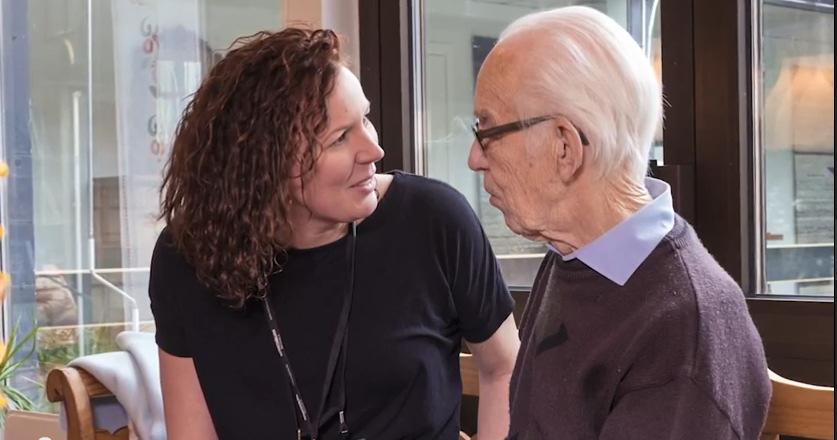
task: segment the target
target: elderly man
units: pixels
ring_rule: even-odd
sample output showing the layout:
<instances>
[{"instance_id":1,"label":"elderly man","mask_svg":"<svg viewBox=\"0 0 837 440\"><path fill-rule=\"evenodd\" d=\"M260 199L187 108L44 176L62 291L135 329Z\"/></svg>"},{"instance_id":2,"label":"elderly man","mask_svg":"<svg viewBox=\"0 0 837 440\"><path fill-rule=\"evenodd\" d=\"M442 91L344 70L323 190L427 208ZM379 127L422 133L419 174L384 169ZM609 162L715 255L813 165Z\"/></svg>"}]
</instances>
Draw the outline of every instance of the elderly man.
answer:
<instances>
[{"instance_id":1,"label":"elderly man","mask_svg":"<svg viewBox=\"0 0 837 440\"><path fill-rule=\"evenodd\" d=\"M474 103L477 120L468 166L483 173L490 203L501 210L511 231L551 247L540 268L522 322L520 334L522 344L512 380L510 439L757 439L764 422L771 390L761 340L747 310L742 291L705 249L689 224L673 212L669 185L646 176L649 150L661 111L661 92L649 62L628 33L607 16L589 8L569 7L522 17L507 28L485 61L478 78Z\"/></svg>"}]
</instances>

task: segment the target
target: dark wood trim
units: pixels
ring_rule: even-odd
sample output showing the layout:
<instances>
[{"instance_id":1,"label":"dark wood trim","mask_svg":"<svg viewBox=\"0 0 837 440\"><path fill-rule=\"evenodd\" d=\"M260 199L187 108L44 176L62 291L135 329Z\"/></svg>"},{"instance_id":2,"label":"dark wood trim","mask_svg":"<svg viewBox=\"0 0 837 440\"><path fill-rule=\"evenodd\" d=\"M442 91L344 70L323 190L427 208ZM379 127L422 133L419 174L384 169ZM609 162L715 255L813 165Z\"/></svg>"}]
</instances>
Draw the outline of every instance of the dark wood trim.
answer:
<instances>
[{"instance_id":1,"label":"dark wood trim","mask_svg":"<svg viewBox=\"0 0 837 440\"><path fill-rule=\"evenodd\" d=\"M359 63L360 81L363 89L371 104L368 118L378 130L379 138L381 135L381 76L380 43L381 39L380 30L380 15L379 6L380 0L358 0L359 36Z\"/></svg>"},{"instance_id":2,"label":"dark wood trim","mask_svg":"<svg viewBox=\"0 0 837 440\"><path fill-rule=\"evenodd\" d=\"M664 86L664 128L663 132L664 166L652 167L651 174L671 184L675 210L690 223L695 223L695 171L695 114L694 109L695 97L693 7L692 1L678 2L663 1L660 5L662 59L662 78Z\"/></svg>"},{"instance_id":3,"label":"dark wood trim","mask_svg":"<svg viewBox=\"0 0 837 440\"><path fill-rule=\"evenodd\" d=\"M380 143L386 154L379 167L383 171L398 169L414 171L413 141L414 137L412 84L413 80L413 67L411 53L411 2L407 0L359 0L359 26L361 83L371 103L370 119L378 130Z\"/></svg>"},{"instance_id":4,"label":"dark wood trim","mask_svg":"<svg viewBox=\"0 0 837 440\"><path fill-rule=\"evenodd\" d=\"M751 180L752 137L749 132L752 125L750 78L748 72L750 64L749 0L702 0L694 2L695 155L695 228L706 246L724 268L749 293L753 287L750 244L754 227L750 223L753 194Z\"/></svg>"},{"instance_id":5,"label":"dark wood trim","mask_svg":"<svg viewBox=\"0 0 837 440\"><path fill-rule=\"evenodd\" d=\"M794 299L748 298L747 302L752 317L762 337L769 365L772 370L785 377L802 382L826 386L834 386L834 300L812 301L802 301Z\"/></svg>"}]
</instances>

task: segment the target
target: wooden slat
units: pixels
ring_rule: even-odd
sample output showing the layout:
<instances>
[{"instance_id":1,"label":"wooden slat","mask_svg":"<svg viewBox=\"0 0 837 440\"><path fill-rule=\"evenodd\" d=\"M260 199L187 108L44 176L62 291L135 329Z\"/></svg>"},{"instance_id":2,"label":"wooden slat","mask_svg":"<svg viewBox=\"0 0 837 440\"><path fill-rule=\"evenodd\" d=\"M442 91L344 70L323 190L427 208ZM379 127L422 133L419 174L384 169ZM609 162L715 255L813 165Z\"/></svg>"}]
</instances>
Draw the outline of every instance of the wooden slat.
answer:
<instances>
[{"instance_id":1,"label":"wooden slat","mask_svg":"<svg viewBox=\"0 0 837 440\"><path fill-rule=\"evenodd\" d=\"M477 367L473 355L461 353L460 356L460 370L462 381L462 394L470 396L479 396L479 376Z\"/></svg>"},{"instance_id":2,"label":"wooden slat","mask_svg":"<svg viewBox=\"0 0 837 440\"><path fill-rule=\"evenodd\" d=\"M95 440L129 440L129 432L130 432L128 427L123 427L119 429L114 433L111 433L104 429L96 430L95 435Z\"/></svg>"},{"instance_id":3,"label":"wooden slat","mask_svg":"<svg viewBox=\"0 0 837 440\"><path fill-rule=\"evenodd\" d=\"M46 388L47 398L52 402L64 402L67 418L68 440L95 440L90 399L79 371L71 367L66 368L52 369L47 378Z\"/></svg>"},{"instance_id":4,"label":"wooden slat","mask_svg":"<svg viewBox=\"0 0 837 440\"><path fill-rule=\"evenodd\" d=\"M96 398L113 396L112 392L102 384L92 375L82 368L74 367L78 372L84 384L87 393L90 398Z\"/></svg>"},{"instance_id":5,"label":"wooden slat","mask_svg":"<svg viewBox=\"0 0 837 440\"><path fill-rule=\"evenodd\" d=\"M64 402L67 418L67 440L129 440L129 428L124 426L112 434L105 430L94 428L91 402L91 398L95 398L112 396L111 392L94 377L83 369L74 367L52 369L47 377L46 390L47 398L52 402Z\"/></svg>"},{"instance_id":6,"label":"wooden slat","mask_svg":"<svg viewBox=\"0 0 837 440\"><path fill-rule=\"evenodd\" d=\"M796 436L815 439L834 439L834 387L824 387L809 385L784 378L770 370L770 377L773 389L768 415L762 438L772 438L778 434Z\"/></svg>"}]
</instances>

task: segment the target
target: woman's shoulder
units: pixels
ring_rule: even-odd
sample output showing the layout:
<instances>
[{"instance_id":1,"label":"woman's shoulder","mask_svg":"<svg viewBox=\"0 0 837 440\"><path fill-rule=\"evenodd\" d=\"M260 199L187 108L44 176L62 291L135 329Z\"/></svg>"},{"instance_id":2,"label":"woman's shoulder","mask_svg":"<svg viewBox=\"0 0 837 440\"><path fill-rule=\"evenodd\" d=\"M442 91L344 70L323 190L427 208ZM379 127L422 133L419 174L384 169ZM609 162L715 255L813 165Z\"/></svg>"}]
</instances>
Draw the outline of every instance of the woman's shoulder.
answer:
<instances>
[{"instance_id":1,"label":"woman's shoulder","mask_svg":"<svg viewBox=\"0 0 837 440\"><path fill-rule=\"evenodd\" d=\"M171 263L175 260L182 259L176 247L174 239L168 226L165 226L158 235L154 248L152 256L152 266L156 263Z\"/></svg>"},{"instance_id":2,"label":"woman's shoulder","mask_svg":"<svg viewBox=\"0 0 837 440\"><path fill-rule=\"evenodd\" d=\"M150 267L152 278L158 278L162 277L169 278L175 277L180 278L195 278L194 270L183 255L178 249L171 231L167 225L161 231L158 237L152 254Z\"/></svg>"},{"instance_id":3,"label":"woman's shoulder","mask_svg":"<svg viewBox=\"0 0 837 440\"><path fill-rule=\"evenodd\" d=\"M195 269L178 249L176 242L170 228L166 227L160 232L151 258L149 280L149 292L153 307L157 313L165 313L165 310L175 310L181 304L189 303L193 305L216 299L213 291L199 278Z\"/></svg>"}]
</instances>

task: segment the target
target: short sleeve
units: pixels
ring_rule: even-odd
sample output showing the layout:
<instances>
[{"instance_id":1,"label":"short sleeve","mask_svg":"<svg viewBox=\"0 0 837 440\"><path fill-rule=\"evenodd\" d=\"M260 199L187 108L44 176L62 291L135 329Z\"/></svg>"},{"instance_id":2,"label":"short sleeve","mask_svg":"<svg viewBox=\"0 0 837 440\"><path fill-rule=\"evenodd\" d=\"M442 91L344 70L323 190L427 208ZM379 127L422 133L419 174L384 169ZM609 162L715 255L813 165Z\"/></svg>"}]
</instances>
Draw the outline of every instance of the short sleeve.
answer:
<instances>
[{"instance_id":1,"label":"short sleeve","mask_svg":"<svg viewBox=\"0 0 837 440\"><path fill-rule=\"evenodd\" d=\"M456 308L462 335L469 342L477 343L487 341L514 310L514 302L506 286L490 243L476 215L464 197L452 188L445 186L444 190L449 193L437 198L440 203L436 206L443 210L446 224L445 257L453 301Z\"/></svg>"},{"instance_id":2,"label":"short sleeve","mask_svg":"<svg viewBox=\"0 0 837 440\"><path fill-rule=\"evenodd\" d=\"M156 328L156 333L155 337L158 347L169 354L180 357L191 357L191 351L186 336L186 331L178 294L183 284L183 277L194 276L191 271L184 270L186 264L178 254L166 230L164 230L158 239L153 252L150 270L149 292L151 309L153 314Z\"/></svg>"}]
</instances>

